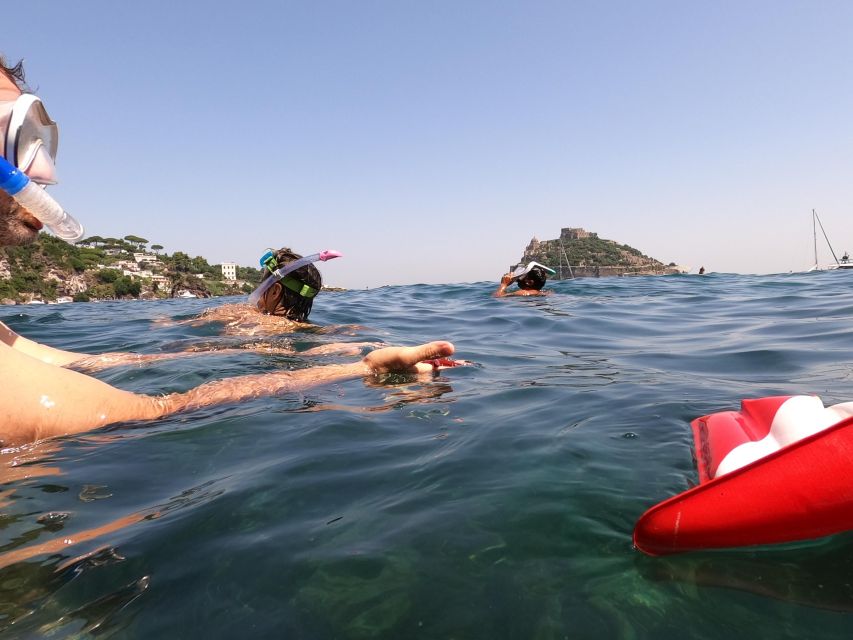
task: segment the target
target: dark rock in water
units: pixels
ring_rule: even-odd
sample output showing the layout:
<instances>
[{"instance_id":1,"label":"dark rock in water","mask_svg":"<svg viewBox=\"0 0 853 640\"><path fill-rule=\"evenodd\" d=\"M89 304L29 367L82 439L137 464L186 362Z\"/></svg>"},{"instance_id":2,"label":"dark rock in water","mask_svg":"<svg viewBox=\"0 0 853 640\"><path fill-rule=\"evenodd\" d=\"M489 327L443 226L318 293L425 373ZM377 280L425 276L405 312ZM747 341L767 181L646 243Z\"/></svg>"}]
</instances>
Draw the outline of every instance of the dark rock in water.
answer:
<instances>
[{"instance_id":1,"label":"dark rock in water","mask_svg":"<svg viewBox=\"0 0 853 640\"><path fill-rule=\"evenodd\" d=\"M204 281L196 276L188 273L184 273L176 276L173 281L170 294L171 298L182 297L210 298L211 294Z\"/></svg>"}]
</instances>

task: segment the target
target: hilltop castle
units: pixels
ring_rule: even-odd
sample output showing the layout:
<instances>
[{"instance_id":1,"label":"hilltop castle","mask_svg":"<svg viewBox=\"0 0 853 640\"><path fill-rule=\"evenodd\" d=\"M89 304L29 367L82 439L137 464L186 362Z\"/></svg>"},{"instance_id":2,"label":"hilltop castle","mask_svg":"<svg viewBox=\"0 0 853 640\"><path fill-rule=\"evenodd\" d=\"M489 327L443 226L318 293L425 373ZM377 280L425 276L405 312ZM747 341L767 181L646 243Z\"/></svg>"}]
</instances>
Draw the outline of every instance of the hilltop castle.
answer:
<instances>
[{"instance_id":1,"label":"hilltop castle","mask_svg":"<svg viewBox=\"0 0 853 640\"><path fill-rule=\"evenodd\" d=\"M557 279L575 277L598 277L610 275L656 275L677 273L678 269L672 263L669 267L632 247L609 240L599 238L598 234L581 228L562 227L559 239L541 241L534 236L525 249L519 263L536 261L551 267L558 271Z\"/></svg>"},{"instance_id":2,"label":"hilltop castle","mask_svg":"<svg viewBox=\"0 0 853 640\"><path fill-rule=\"evenodd\" d=\"M598 238L598 234L594 232L589 232L581 228L562 228L560 235L559 240L549 240L544 243L549 243L587 238ZM540 253L540 246L542 243L534 236L526 248L522 260L523 263L525 260L524 256L533 255Z\"/></svg>"}]
</instances>

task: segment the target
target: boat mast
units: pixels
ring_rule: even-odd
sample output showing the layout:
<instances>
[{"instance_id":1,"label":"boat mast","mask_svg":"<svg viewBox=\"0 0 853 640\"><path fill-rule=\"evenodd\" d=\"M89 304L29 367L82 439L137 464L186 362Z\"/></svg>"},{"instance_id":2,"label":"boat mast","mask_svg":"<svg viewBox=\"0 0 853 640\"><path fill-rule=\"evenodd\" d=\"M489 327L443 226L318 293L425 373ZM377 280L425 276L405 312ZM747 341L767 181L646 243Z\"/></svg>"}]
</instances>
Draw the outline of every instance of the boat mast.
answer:
<instances>
[{"instance_id":1,"label":"boat mast","mask_svg":"<svg viewBox=\"0 0 853 640\"><path fill-rule=\"evenodd\" d=\"M565 257L566 262L568 267L571 279L574 279L573 271L569 262L567 254L566 254L564 246L562 242L562 238L559 238L560 246L561 246L562 256L560 260L560 271L561 271L560 275L562 280L562 257Z\"/></svg>"},{"instance_id":2,"label":"boat mast","mask_svg":"<svg viewBox=\"0 0 853 640\"><path fill-rule=\"evenodd\" d=\"M816 270L818 267L817 243L816 234L816 213L813 208L813 228L814 250L814 266Z\"/></svg>"},{"instance_id":3,"label":"boat mast","mask_svg":"<svg viewBox=\"0 0 853 640\"><path fill-rule=\"evenodd\" d=\"M840 264L838 259L829 241L826 233L821 222L814 209L813 208L813 213L814 217L817 221L818 225L820 226L825 239L832 255L835 260L836 264Z\"/></svg>"}]
</instances>

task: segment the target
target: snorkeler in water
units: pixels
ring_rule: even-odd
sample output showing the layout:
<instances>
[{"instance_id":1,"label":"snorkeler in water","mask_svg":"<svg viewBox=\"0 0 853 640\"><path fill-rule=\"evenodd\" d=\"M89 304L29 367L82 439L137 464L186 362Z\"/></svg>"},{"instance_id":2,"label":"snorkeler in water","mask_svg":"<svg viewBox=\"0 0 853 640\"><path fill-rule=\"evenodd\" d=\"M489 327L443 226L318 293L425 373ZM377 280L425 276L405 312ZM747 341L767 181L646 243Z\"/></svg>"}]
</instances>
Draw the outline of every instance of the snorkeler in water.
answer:
<instances>
[{"instance_id":1,"label":"snorkeler in water","mask_svg":"<svg viewBox=\"0 0 853 640\"><path fill-rule=\"evenodd\" d=\"M520 265L502 277L500 285L493 295L496 297L515 296L548 295L550 291L542 291L548 276L556 274L554 270L532 260L526 265ZM517 290L508 293L506 289L514 283L518 284Z\"/></svg>"},{"instance_id":2,"label":"snorkeler in water","mask_svg":"<svg viewBox=\"0 0 853 640\"><path fill-rule=\"evenodd\" d=\"M261 257L260 262L263 272L261 283L246 303L224 305L206 310L198 317L175 323L197 326L213 322L223 323L226 335L239 335L279 334L309 327L308 319L315 298L323 288L322 276L313 262L326 260L340 256L338 252L328 251L304 257L285 247L273 252L271 248Z\"/></svg>"}]
</instances>

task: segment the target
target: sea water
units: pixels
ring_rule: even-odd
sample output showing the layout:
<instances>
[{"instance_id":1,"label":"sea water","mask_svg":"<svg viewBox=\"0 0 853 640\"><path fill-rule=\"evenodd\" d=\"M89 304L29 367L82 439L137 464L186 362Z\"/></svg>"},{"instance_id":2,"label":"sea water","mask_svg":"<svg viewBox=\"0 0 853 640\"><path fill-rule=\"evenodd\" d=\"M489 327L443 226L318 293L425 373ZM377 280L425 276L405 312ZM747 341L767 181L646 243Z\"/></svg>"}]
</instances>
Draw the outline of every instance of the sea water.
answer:
<instances>
[{"instance_id":1,"label":"sea water","mask_svg":"<svg viewBox=\"0 0 853 640\"><path fill-rule=\"evenodd\" d=\"M2 308L0 319L32 339L70 350L159 352L262 342L303 350L329 341L379 341L395 345L449 338L459 356L479 364L426 375L350 381L62 438L38 448L5 485L0 525L0 631L6 637L228 638L464 638L469 639L847 637L853 621L853 539L849 534L784 546L649 558L631 547L633 524L646 508L697 483L688 421L709 412L736 408L743 397L815 392L829 404L853 399L853 272L821 272L764 276L720 275L586 279L548 283L549 297L493 299L494 283L406 286L321 294L311 321L337 330L248 339L224 336L220 325L197 327L163 324L236 299L98 303ZM308 367L353 358L258 354L246 351L117 368L96 375L115 386L141 393L168 394L224 377Z\"/></svg>"}]
</instances>

